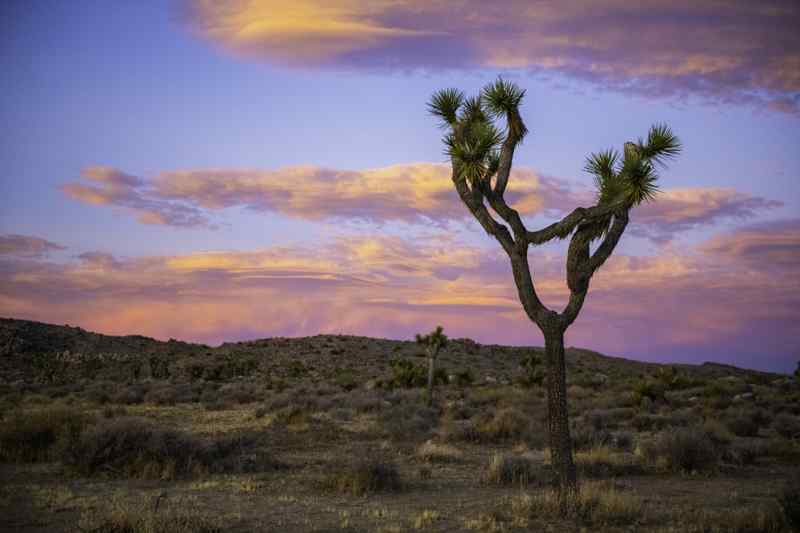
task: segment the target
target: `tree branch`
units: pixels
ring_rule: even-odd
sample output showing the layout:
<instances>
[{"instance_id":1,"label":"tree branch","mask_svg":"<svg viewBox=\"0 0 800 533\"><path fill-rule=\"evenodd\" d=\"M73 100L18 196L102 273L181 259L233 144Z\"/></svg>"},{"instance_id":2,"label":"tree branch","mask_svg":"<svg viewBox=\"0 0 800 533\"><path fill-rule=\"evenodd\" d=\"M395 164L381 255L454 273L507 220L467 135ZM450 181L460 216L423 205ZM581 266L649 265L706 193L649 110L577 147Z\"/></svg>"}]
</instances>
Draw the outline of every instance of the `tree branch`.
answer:
<instances>
[{"instance_id":1,"label":"tree branch","mask_svg":"<svg viewBox=\"0 0 800 533\"><path fill-rule=\"evenodd\" d=\"M452 180L461 199L488 234L494 236L509 255L515 252L515 243L507 227L497 222L491 215L486 208L482 200L482 194L478 187L468 188L465 178L458 176L454 163Z\"/></svg>"}]
</instances>

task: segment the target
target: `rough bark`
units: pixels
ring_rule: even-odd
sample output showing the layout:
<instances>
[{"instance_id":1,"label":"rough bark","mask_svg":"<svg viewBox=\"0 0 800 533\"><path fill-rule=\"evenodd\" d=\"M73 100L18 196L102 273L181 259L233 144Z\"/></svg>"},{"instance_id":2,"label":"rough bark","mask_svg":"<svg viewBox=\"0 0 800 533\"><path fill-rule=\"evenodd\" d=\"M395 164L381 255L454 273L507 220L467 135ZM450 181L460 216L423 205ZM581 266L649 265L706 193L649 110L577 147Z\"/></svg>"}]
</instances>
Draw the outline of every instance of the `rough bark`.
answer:
<instances>
[{"instance_id":1,"label":"rough bark","mask_svg":"<svg viewBox=\"0 0 800 533\"><path fill-rule=\"evenodd\" d=\"M548 419L549 440L551 457L551 462L558 476L560 491L559 495L561 511L565 513L571 497L577 492L577 475L572 452L572 442L569 425L566 389L566 372L563 329L553 328L544 331L545 341L545 353L547 377Z\"/></svg>"}]
</instances>

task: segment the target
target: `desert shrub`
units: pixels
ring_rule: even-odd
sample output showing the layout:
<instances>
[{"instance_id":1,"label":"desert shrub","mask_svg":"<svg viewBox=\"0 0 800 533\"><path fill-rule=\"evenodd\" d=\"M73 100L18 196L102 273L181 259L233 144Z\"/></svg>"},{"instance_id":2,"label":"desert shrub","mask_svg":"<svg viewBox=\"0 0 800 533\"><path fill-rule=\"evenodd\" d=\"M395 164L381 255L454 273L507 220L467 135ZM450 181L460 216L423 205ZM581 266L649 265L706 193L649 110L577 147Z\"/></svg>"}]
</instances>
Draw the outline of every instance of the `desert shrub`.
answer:
<instances>
[{"instance_id":1,"label":"desert shrub","mask_svg":"<svg viewBox=\"0 0 800 533\"><path fill-rule=\"evenodd\" d=\"M266 464L265 458L254 452L254 440L241 437L228 437L210 442L204 442L190 435L178 431L158 429L142 419L127 417L108 420L86 429L79 437L63 448L61 456L63 463L80 474L89 476L103 474L118 477L161 479L173 479L201 473L223 471L254 470Z\"/></svg>"},{"instance_id":2,"label":"desert shrub","mask_svg":"<svg viewBox=\"0 0 800 533\"><path fill-rule=\"evenodd\" d=\"M381 412L378 418L379 427L384 434L395 441L417 441L429 439L438 422L438 412L433 409L413 404L400 404L388 408Z\"/></svg>"},{"instance_id":3,"label":"desert shrub","mask_svg":"<svg viewBox=\"0 0 800 533\"><path fill-rule=\"evenodd\" d=\"M455 462L460 460L463 456L463 452L451 445L441 443L437 443L431 440L428 440L418 447L415 454L421 459L428 462Z\"/></svg>"},{"instance_id":4,"label":"desert shrub","mask_svg":"<svg viewBox=\"0 0 800 533\"><path fill-rule=\"evenodd\" d=\"M665 395L667 388L663 382L657 379L648 378L639 381L633 384L634 400L639 405L645 397L652 402L661 402L665 401Z\"/></svg>"},{"instance_id":5,"label":"desert shrub","mask_svg":"<svg viewBox=\"0 0 800 533\"><path fill-rule=\"evenodd\" d=\"M141 404L144 400L147 390L147 386L140 384L128 385L130 386L118 387L110 393L110 400L112 403L129 405L137 404Z\"/></svg>"},{"instance_id":6,"label":"desert shrub","mask_svg":"<svg viewBox=\"0 0 800 533\"><path fill-rule=\"evenodd\" d=\"M789 439L800 437L800 418L784 413L782 413L776 416L772 424L773 429L782 437Z\"/></svg>"},{"instance_id":7,"label":"desert shrub","mask_svg":"<svg viewBox=\"0 0 800 533\"><path fill-rule=\"evenodd\" d=\"M575 449L582 450L589 449L594 447L606 445L612 442L613 437L611 433L604 429L596 429L594 425L582 423L578 421L571 422L571 433L573 441L573 445Z\"/></svg>"},{"instance_id":8,"label":"desert shrub","mask_svg":"<svg viewBox=\"0 0 800 533\"><path fill-rule=\"evenodd\" d=\"M0 427L0 461L21 462L46 461L54 458L62 448L70 446L73 441L79 438L82 431L94 422L93 418L77 410L63 407L53 407L36 411L16 411L7 416Z\"/></svg>"},{"instance_id":9,"label":"desert shrub","mask_svg":"<svg viewBox=\"0 0 800 533\"><path fill-rule=\"evenodd\" d=\"M112 418L124 416L128 416L128 410L123 406L105 406L101 411L101 415L105 418Z\"/></svg>"},{"instance_id":10,"label":"desert shrub","mask_svg":"<svg viewBox=\"0 0 800 533\"><path fill-rule=\"evenodd\" d=\"M352 371L348 370L340 370L335 373L334 380L335 384L342 389L348 392L358 387L358 383Z\"/></svg>"},{"instance_id":11,"label":"desert shrub","mask_svg":"<svg viewBox=\"0 0 800 533\"><path fill-rule=\"evenodd\" d=\"M151 500L134 503L127 503L114 499L111 504L99 510L87 509L81 517L78 530L88 533L221 533L225 530L219 520L204 513L194 501L182 499L173 500L173 498L163 499L159 496Z\"/></svg>"},{"instance_id":12,"label":"desert shrub","mask_svg":"<svg viewBox=\"0 0 800 533\"><path fill-rule=\"evenodd\" d=\"M192 403L198 401L199 397L199 393L188 383L175 384L167 383L160 383L152 386L149 391L145 394L145 402L160 405L174 405L180 403Z\"/></svg>"},{"instance_id":13,"label":"desert shrub","mask_svg":"<svg viewBox=\"0 0 800 533\"><path fill-rule=\"evenodd\" d=\"M427 386L428 370L427 365L417 364L412 361L403 359L395 359L390 362L390 367L392 372L392 376L386 384L391 387L411 388ZM434 372L434 385L444 384L448 383L447 371L443 368L437 367Z\"/></svg>"},{"instance_id":14,"label":"desert shrub","mask_svg":"<svg viewBox=\"0 0 800 533\"><path fill-rule=\"evenodd\" d=\"M588 477L602 477L624 475L638 472L642 469L639 465L627 459L623 454L615 453L607 446L598 446L586 451L578 451L575 455L575 460L577 467L582 474Z\"/></svg>"},{"instance_id":15,"label":"desert shrub","mask_svg":"<svg viewBox=\"0 0 800 533\"><path fill-rule=\"evenodd\" d=\"M545 377L545 373L542 367L542 362L540 357L534 352L528 352L523 358L520 364L521 373L516 380L519 385L526 387L541 386Z\"/></svg>"},{"instance_id":16,"label":"desert shrub","mask_svg":"<svg viewBox=\"0 0 800 533\"><path fill-rule=\"evenodd\" d=\"M719 511L704 510L689 512L687 516L682 517L681 524L682 530L691 533L777 533L785 531L785 523L780 507L774 502L760 504Z\"/></svg>"},{"instance_id":17,"label":"desert shrub","mask_svg":"<svg viewBox=\"0 0 800 533\"><path fill-rule=\"evenodd\" d=\"M391 463L375 459L366 459L361 461L334 469L323 479L323 487L333 490L340 493L358 496L379 492L393 492L401 490L402 486L400 475L395 465Z\"/></svg>"},{"instance_id":18,"label":"desert shrub","mask_svg":"<svg viewBox=\"0 0 800 533\"><path fill-rule=\"evenodd\" d=\"M260 399L260 395L256 386L251 383L231 383L221 386L217 391L217 395L227 400L240 404L245 404L254 402Z\"/></svg>"},{"instance_id":19,"label":"desert shrub","mask_svg":"<svg viewBox=\"0 0 800 533\"><path fill-rule=\"evenodd\" d=\"M620 423L626 420L632 419L636 413L632 408L613 408L611 409L597 409L590 411L584 415L585 420L597 430L606 429L614 429L618 427Z\"/></svg>"},{"instance_id":20,"label":"desert shrub","mask_svg":"<svg viewBox=\"0 0 800 533\"><path fill-rule=\"evenodd\" d=\"M620 431L612 434L611 444L618 449L623 450L628 450L632 449L634 442L634 438L633 434L627 431Z\"/></svg>"},{"instance_id":21,"label":"desert shrub","mask_svg":"<svg viewBox=\"0 0 800 533\"><path fill-rule=\"evenodd\" d=\"M725 418L725 424L731 432L740 437L757 437L760 427L757 416L754 412L739 412Z\"/></svg>"},{"instance_id":22,"label":"desert shrub","mask_svg":"<svg viewBox=\"0 0 800 533\"><path fill-rule=\"evenodd\" d=\"M453 384L460 387L466 387L471 385L475 380L474 372L470 369L464 369L457 371L453 374Z\"/></svg>"},{"instance_id":23,"label":"desert shrub","mask_svg":"<svg viewBox=\"0 0 800 533\"><path fill-rule=\"evenodd\" d=\"M723 449L732 442L734 438L734 434L729 430L725 424L716 419L707 419L702 426L703 431L716 446Z\"/></svg>"},{"instance_id":24,"label":"desert shrub","mask_svg":"<svg viewBox=\"0 0 800 533\"><path fill-rule=\"evenodd\" d=\"M483 482L491 485L500 486L507 486L511 485L521 487L527 487L534 479L534 469L533 465L529 459L524 457L495 453L483 473L482 478Z\"/></svg>"},{"instance_id":25,"label":"desert shrub","mask_svg":"<svg viewBox=\"0 0 800 533\"><path fill-rule=\"evenodd\" d=\"M503 442L512 439L526 439L532 436L532 418L516 408L501 408L485 416L479 418L476 423L475 428L482 442L491 443Z\"/></svg>"},{"instance_id":26,"label":"desert shrub","mask_svg":"<svg viewBox=\"0 0 800 533\"><path fill-rule=\"evenodd\" d=\"M605 526L620 526L636 524L642 516L643 502L634 492L618 490L611 482L588 482L582 484L573 505L569 509L570 517L584 524L596 527ZM511 514L516 524L528 526L531 520L551 520L555 516L559 516L560 512L558 492L554 490L547 490L533 494L524 494L511 499Z\"/></svg>"},{"instance_id":27,"label":"desert shrub","mask_svg":"<svg viewBox=\"0 0 800 533\"><path fill-rule=\"evenodd\" d=\"M646 462L673 471L693 472L713 470L717 465L719 458L719 449L706 433L696 428L690 429L682 429L661 433L654 441L642 443L640 450Z\"/></svg>"},{"instance_id":28,"label":"desert shrub","mask_svg":"<svg viewBox=\"0 0 800 533\"><path fill-rule=\"evenodd\" d=\"M779 503L788 524L796 530L800 530L800 476L796 475L783 488L779 496Z\"/></svg>"},{"instance_id":29,"label":"desert shrub","mask_svg":"<svg viewBox=\"0 0 800 533\"><path fill-rule=\"evenodd\" d=\"M767 445L761 442L745 442L735 441L732 445L726 448L723 453L723 460L734 465L745 466L756 464L758 459L767 455L768 453Z\"/></svg>"}]
</instances>

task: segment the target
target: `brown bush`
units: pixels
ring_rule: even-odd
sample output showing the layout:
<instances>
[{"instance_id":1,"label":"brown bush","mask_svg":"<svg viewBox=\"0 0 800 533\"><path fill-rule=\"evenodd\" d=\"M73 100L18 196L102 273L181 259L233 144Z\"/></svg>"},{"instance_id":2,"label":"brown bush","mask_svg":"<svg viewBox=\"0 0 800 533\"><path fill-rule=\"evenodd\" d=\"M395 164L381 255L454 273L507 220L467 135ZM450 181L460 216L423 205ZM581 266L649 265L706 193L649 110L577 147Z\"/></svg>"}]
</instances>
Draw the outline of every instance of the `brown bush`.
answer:
<instances>
[{"instance_id":1,"label":"brown bush","mask_svg":"<svg viewBox=\"0 0 800 533\"><path fill-rule=\"evenodd\" d=\"M58 455L59 450L69 446L77 439L85 428L94 422L94 418L72 408L58 407L34 411L17 411L10 414L3 422L0 432L0 461L19 462L27 462L51 460Z\"/></svg>"}]
</instances>

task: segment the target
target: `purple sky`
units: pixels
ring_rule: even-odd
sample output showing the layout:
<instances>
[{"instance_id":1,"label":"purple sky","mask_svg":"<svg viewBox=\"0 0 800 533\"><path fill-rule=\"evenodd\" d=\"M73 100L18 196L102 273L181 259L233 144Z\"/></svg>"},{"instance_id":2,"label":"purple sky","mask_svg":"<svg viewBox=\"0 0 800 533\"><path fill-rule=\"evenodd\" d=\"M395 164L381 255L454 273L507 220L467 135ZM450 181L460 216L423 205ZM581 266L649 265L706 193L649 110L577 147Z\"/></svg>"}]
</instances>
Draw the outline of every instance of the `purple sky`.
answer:
<instances>
[{"instance_id":1,"label":"purple sky","mask_svg":"<svg viewBox=\"0 0 800 533\"><path fill-rule=\"evenodd\" d=\"M71 324L113 334L134 333L207 342L326 332L405 338L441 323L451 336L508 344L542 344L541 336L517 303L507 258L471 219L452 188L436 122L425 110L432 92L451 85L472 94L501 74L528 90L521 113L531 132L517 152L508 196L533 228L593 201L592 179L582 171L586 155L643 136L652 123L667 122L685 144L683 154L661 174L662 193L654 203L639 207L613 258L595 275L584 311L567 333L567 343L615 355L654 361L718 361L777 371L792 371L800 357L800 47L798 2L704 1L593 2L471 1L231 1L138 2L13 0L0 3L0 111L6 131L0 146L0 315ZM530 253L537 285L547 304L561 305L565 298L563 246L548 246Z\"/></svg>"}]
</instances>

